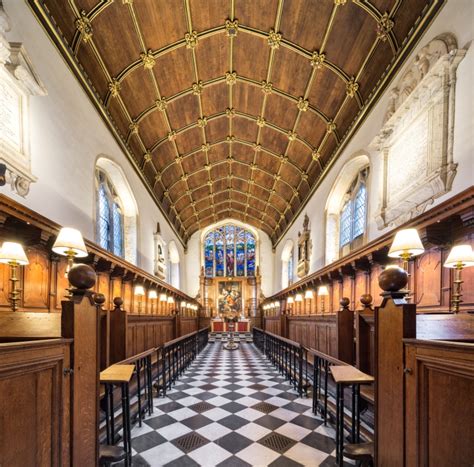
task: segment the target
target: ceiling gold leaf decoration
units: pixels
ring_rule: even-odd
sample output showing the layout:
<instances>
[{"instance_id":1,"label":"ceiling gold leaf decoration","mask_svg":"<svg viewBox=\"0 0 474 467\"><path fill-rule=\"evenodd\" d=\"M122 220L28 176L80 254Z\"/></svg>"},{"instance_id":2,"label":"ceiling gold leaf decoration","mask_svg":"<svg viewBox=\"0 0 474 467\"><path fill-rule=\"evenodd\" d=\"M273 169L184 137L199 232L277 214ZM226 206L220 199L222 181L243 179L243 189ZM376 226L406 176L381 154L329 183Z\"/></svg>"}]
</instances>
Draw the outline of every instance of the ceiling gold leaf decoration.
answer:
<instances>
[{"instance_id":1,"label":"ceiling gold leaf decoration","mask_svg":"<svg viewBox=\"0 0 474 467\"><path fill-rule=\"evenodd\" d=\"M66 59L158 205L183 243L197 230L229 216L264 230L276 245L325 176L349 140L445 0L157 0L26 0Z\"/></svg>"}]
</instances>

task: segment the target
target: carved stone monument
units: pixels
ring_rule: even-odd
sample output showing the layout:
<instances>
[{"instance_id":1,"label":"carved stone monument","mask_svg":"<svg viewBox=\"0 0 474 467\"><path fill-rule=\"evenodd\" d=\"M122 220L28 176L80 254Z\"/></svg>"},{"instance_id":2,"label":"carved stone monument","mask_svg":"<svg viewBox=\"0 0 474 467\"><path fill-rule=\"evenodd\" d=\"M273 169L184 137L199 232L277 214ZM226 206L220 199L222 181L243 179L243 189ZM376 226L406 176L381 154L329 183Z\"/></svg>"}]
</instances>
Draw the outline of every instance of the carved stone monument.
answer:
<instances>
[{"instance_id":1,"label":"carved stone monument","mask_svg":"<svg viewBox=\"0 0 474 467\"><path fill-rule=\"evenodd\" d=\"M394 227L402 224L421 213L436 199L450 190L456 173L457 164L453 162L453 142L455 95L456 70L467 50L458 50L456 40L452 34L447 33L438 36L421 49L400 79L396 87L392 89L383 127L372 145L383 157L384 170L383 181L383 194L376 218L379 229L389 226Z\"/></svg>"},{"instance_id":2,"label":"carved stone monument","mask_svg":"<svg viewBox=\"0 0 474 467\"><path fill-rule=\"evenodd\" d=\"M309 219L307 215L305 215L303 223L303 231L298 233L298 255L297 274L299 278L301 278L308 274L310 266L310 258L312 246L311 244L309 223Z\"/></svg>"}]
</instances>

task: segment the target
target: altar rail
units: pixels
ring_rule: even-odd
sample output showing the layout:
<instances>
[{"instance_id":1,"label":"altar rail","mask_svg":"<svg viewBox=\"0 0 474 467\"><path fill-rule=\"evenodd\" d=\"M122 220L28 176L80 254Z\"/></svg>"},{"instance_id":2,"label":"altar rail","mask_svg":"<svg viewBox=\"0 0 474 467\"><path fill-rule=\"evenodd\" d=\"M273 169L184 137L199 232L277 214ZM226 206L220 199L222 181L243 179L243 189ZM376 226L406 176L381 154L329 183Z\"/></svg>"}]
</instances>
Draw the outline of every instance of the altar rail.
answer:
<instances>
[{"instance_id":1,"label":"altar rail","mask_svg":"<svg viewBox=\"0 0 474 467\"><path fill-rule=\"evenodd\" d=\"M51 248L61 226L5 196L0 194L0 242L6 239L22 243L25 247L30 264L21 268L20 275L20 310L32 312L61 312L61 301L65 298L68 282L65 273L67 263L65 258L52 252ZM169 315L176 309L181 301L198 304L195 300L182 292L141 269L101 248L93 242L86 240L89 257L81 258L81 262L90 264L95 270L98 276L94 291L105 295L105 308L109 309L113 306L112 299L118 296L122 297L124 309L133 314ZM173 306L148 299L148 293L143 297L135 297L134 292L134 283L142 284L146 291L152 288L157 290L158 294L163 293L173 297L175 302ZM9 283L8 266L0 264L0 311L7 311L11 308L8 301Z\"/></svg>"},{"instance_id":2,"label":"altar rail","mask_svg":"<svg viewBox=\"0 0 474 467\"><path fill-rule=\"evenodd\" d=\"M286 297L299 293L303 294L307 288L316 291L321 284L327 284L330 297L326 297L324 314L333 314L339 307L339 301L343 296L350 299L349 307L353 310L357 307L358 298L364 294L371 294L374 298L374 306L380 305L380 296L381 290L378 285L378 277L386 264L396 262L386 256L396 230L416 226L426 249L425 253L410 261L410 281L407 287L413 292L412 303L416 303L418 312L449 312L451 299L450 293L453 276L452 271L442 266L447 257L451 245L455 243L472 243L474 219L474 188L471 187L371 242L315 272L268 298L268 303L280 301L280 311L289 312L286 302ZM474 268L466 268L463 272L464 287L461 311L474 310ZM322 314L321 298L315 295L313 299L305 299L299 304L293 304L290 314L309 315ZM266 312L267 317L275 312Z\"/></svg>"}]
</instances>

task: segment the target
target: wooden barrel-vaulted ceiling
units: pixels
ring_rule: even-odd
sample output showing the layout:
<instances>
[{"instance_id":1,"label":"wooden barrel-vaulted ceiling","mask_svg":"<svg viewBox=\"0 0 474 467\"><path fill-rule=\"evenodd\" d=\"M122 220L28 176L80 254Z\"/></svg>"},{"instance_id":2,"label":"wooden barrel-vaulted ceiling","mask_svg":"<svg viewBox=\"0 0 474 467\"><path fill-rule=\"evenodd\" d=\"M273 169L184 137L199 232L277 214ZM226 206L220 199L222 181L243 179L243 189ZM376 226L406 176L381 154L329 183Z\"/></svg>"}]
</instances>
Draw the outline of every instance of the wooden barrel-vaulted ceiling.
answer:
<instances>
[{"instance_id":1,"label":"wooden barrel-vaulted ceiling","mask_svg":"<svg viewBox=\"0 0 474 467\"><path fill-rule=\"evenodd\" d=\"M291 224L426 26L445 0L69 0L27 0L66 58L169 221L184 242L197 230L225 218L234 218L263 229L275 244Z\"/></svg>"}]
</instances>

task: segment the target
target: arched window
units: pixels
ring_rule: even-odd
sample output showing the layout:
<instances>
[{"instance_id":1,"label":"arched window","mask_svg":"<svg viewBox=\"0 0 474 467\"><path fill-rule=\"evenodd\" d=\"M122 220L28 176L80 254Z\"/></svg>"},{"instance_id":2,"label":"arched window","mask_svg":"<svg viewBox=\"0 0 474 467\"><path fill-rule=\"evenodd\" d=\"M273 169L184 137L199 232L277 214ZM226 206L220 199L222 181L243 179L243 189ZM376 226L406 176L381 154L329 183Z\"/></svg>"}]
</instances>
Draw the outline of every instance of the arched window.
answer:
<instances>
[{"instance_id":1,"label":"arched window","mask_svg":"<svg viewBox=\"0 0 474 467\"><path fill-rule=\"evenodd\" d=\"M97 237L99 245L103 248L120 257L124 257L124 232L123 211L120 204L120 200L116 193L113 185L105 172L97 168L96 175L97 189L98 193L97 200L98 205L97 208Z\"/></svg>"},{"instance_id":2,"label":"arched window","mask_svg":"<svg viewBox=\"0 0 474 467\"><path fill-rule=\"evenodd\" d=\"M294 271L294 244L292 240L288 239L285 244L282 251L281 258L282 264L282 268L281 285L283 289L287 287L293 283Z\"/></svg>"},{"instance_id":3,"label":"arched window","mask_svg":"<svg viewBox=\"0 0 474 467\"><path fill-rule=\"evenodd\" d=\"M354 155L344 166L336 179L326 202L326 230L325 234L326 242L325 248L326 252L325 259L326 264L330 264L342 256L364 244L366 231L368 202L367 187L370 162L368 156L363 154Z\"/></svg>"},{"instance_id":4,"label":"arched window","mask_svg":"<svg viewBox=\"0 0 474 467\"><path fill-rule=\"evenodd\" d=\"M339 229L340 235L339 241L340 255L342 256L362 244L362 239L366 229L367 199L367 191L366 184L368 173L368 166L360 171L354 179L344 197L344 203L340 212L340 225Z\"/></svg>"},{"instance_id":5,"label":"arched window","mask_svg":"<svg viewBox=\"0 0 474 467\"><path fill-rule=\"evenodd\" d=\"M95 174L96 202L96 241L100 246L114 254L134 264L137 262L137 225L138 211L136 202L127 180L121 168L113 161L105 157L99 157L96 163Z\"/></svg>"},{"instance_id":6,"label":"arched window","mask_svg":"<svg viewBox=\"0 0 474 467\"><path fill-rule=\"evenodd\" d=\"M230 277L236 276L240 277L251 276L255 276L256 270L256 239L254 234L250 231L238 225L232 224L227 224L218 227L208 232L205 236L203 242L204 263L205 277L221 277L225 276Z\"/></svg>"}]
</instances>

